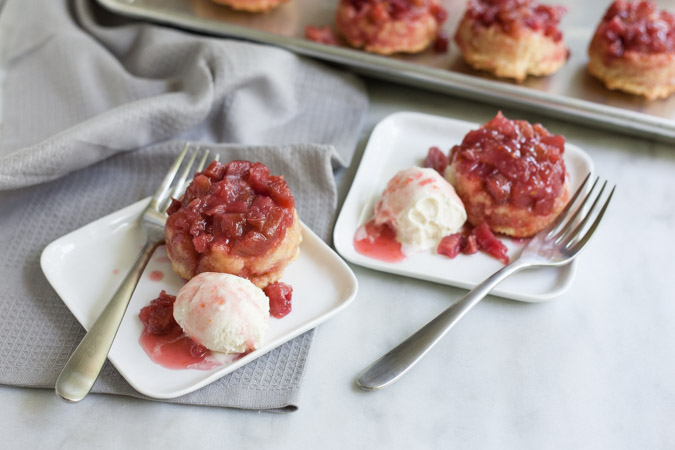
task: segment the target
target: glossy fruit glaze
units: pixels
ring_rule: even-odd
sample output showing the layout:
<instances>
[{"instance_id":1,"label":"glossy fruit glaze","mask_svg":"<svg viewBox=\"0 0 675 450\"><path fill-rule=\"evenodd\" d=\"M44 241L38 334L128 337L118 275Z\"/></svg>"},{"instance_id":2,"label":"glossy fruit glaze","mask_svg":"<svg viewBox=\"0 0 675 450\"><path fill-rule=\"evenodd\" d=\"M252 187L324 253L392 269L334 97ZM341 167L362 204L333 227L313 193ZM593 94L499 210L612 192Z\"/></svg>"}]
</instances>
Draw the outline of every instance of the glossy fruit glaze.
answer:
<instances>
[{"instance_id":1,"label":"glossy fruit glaze","mask_svg":"<svg viewBox=\"0 0 675 450\"><path fill-rule=\"evenodd\" d=\"M640 1L630 2L623 0L618 0L611 4L596 31L596 35L605 40L608 56L620 58L626 51L632 51L646 53L675 53L675 15L666 11L659 11L653 1Z\"/></svg>"},{"instance_id":2,"label":"glossy fruit glaze","mask_svg":"<svg viewBox=\"0 0 675 450\"><path fill-rule=\"evenodd\" d=\"M566 11L565 7L541 4L533 0L470 0L464 17L475 21L477 25L487 27L497 24L507 33L517 35L525 29L541 31L556 42L562 40L562 34L558 27L560 21Z\"/></svg>"},{"instance_id":3,"label":"glossy fruit glaze","mask_svg":"<svg viewBox=\"0 0 675 450\"><path fill-rule=\"evenodd\" d=\"M168 211L169 216L166 226L176 230L179 237L187 236L192 242L197 253L203 253L214 244L222 244L233 254L243 256L260 256L284 238L287 227L293 224L294 200L284 178L280 176L272 176L268 167L261 163L254 163L239 160L224 164L214 161L202 172L196 175L181 199L173 201Z\"/></svg>"},{"instance_id":4,"label":"glossy fruit glaze","mask_svg":"<svg viewBox=\"0 0 675 450\"><path fill-rule=\"evenodd\" d=\"M444 237L439 244L437 248L437 253L453 258L460 254L473 254L481 250L506 264L510 263L507 253L508 249L492 232L485 221L472 229L466 227L463 231Z\"/></svg>"},{"instance_id":5,"label":"glossy fruit glaze","mask_svg":"<svg viewBox=\"0 0 675 450\"><path fill-rule=\"evenodd\" d=\"M517 208L526 208L539 215L549 214L552 210L555 199L559 197L563 189L566 173L563 158L565 139L559 135L552 135L540 124L532 124L523 120L509 120L499 112L494 118L478 129L469 132L461 144L453 147L450 153L450 163L454 165L455 173L470 178L481 184L496 204L509 204Z\"/></svg>"},{"instance_id":6,"label":"glossy fruit glaze","mask_svg":"<svg viewBox=\"0 0 675 450\"><path fill-rule=\"evenodd\" d=\"M206 348L196 343L184 333L173 317L173 307L176 297L167 294L163 289L159 296L140 311L139 317L144 326L140 341L141 346L154 362L170 369L191 369L210 370L220 364L207 358L213 353Z\"/></svg>"},{"instance_id":7,"label":"glossy fruit glaze","mask_svg":"<svg viewBox=\"0 0 675 450\"><path fill-rule=\"evenodd\" d=\"M423 14L431 13L438 23L444 22L447 17L447 13L443 7L435 0L342 0L354 9L356 16L366 16L374 23L382 23L390 21L414 20Z\"/></svg>"}]
</instances>

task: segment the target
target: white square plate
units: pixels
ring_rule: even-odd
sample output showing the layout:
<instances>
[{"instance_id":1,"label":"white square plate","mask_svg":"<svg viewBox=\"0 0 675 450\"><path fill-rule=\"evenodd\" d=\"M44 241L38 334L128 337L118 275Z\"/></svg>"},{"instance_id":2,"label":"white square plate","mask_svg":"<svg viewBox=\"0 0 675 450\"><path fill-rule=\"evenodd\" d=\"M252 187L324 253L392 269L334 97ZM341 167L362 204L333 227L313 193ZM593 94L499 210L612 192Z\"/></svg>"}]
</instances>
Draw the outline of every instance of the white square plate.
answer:
<instances>
[{"instance_id":1,"label":"white square plate","mask_svg":"<svg viewBox=\"0 0 675 450\"><path fill-rule=\"evenodd\" d=\"M109 355L109 359L129 383L140 392L153 398L174 398L196 390L222 377L325 321L344 308L354 299L357 291L357 281L352 271L336 253L303 224L303 240L299 258L287 267L282 280L293 286L292 312L282 319L270 318L270 324L263 347L231 363L206 371L193 369L175 370L165 368L151 361L139 343L143 326L138 316L139 311L158 295L162 289L174 295L185 282L172 271L164 246L158 248L145 270L132 298ZM138 220L149 199L145 199L85 226L49 244L42 253L41 266L48 280L78 321L87 329L94 323L134 262L146 237ZM161 281L152 281L158 277L149 275L157 270L163 274Z\"/></svg>"},{"instance_id":2,"label":"white square plate","mask_svg":"<svg viewBox=\"0 0 675 450\"><path fill-rule=\"evenodd\" d=\"M460 255L453 259L429 251L412 255L401 262L393 263L385 262L362 255L355 250L353 243L354 233L359 227L372 218L374 205L391 177L400 170L422 164L430 146L436 146L445 151L460 143L469 131L478 128L478 124L430 115L407 112L399 112L386 117L373 130L352 186L341 211L334 232L335 247L344 258L356 264L378 270L469 289L475 286L501 267L501 262L481 252L473 255ZM493 290L492 294L511 299L533 302L548 300L561 294L570 286L574 275L575 262L562 267L531 269L514 274ZM566 142L564 159L570 178L572 193L576 190L587 173L593 172L593 163L589 156L575 145ZM511 259L524 244L507 239L503 239Z\"/></svg>"}]
</instances>

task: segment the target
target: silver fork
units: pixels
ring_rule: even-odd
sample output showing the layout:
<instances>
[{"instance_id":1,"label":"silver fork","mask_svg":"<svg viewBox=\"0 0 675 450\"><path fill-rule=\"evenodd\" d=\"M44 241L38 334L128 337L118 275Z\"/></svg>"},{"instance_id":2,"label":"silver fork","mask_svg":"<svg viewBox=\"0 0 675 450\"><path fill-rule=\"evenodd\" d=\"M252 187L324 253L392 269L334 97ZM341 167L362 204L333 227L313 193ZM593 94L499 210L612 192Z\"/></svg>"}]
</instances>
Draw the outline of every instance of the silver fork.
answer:
<instances>
[{"instance_id":1,"label":"silver fork","mask_svg":"<svg viewBox=\"0 0 675 450\"><path fill-rule=\"evenodd\" d=\"M512 274L526 268L537 266L559 266L569 263L587 243L601 221L614 192L614 185L601 206L600 201L607 185L605 180L600 190L596 191L598 177L582 200L578 201L590 178L588 174L565 208L551 225L534 236L511 263L500 269L431 321L396 347L369 366L357 377L357 385L364 390L376 390L389 386L400 378L427 354L435 344L499 283ZM592 200L591 207L585 207ZM592 217L596 218L588 225Z\"/></svg>"},{"instance_id":2,"label":"silver fork","mask_svg":"<svg viewBox=\"0 0 675 450\"><path fill-rule=\"evenodd\" d=\"M191 172L192 167L200 152L198 148L193 151L180 176L176 177L190 147L188 143L173 163L158 189L142 214L140 222L147 235L147 240L136 261L101 314L70 357L56 382L55 390L57 395L70 402L77 402L83 399L90 391L104 364L137 284L144 269L157 246L164 242L164 225L166 221L166 211L171 202L171 197L178 198L182 193L187 179ZM202 171L210 151L206 150L195 168L195 172Z\"/></svg>"}]
</instances>

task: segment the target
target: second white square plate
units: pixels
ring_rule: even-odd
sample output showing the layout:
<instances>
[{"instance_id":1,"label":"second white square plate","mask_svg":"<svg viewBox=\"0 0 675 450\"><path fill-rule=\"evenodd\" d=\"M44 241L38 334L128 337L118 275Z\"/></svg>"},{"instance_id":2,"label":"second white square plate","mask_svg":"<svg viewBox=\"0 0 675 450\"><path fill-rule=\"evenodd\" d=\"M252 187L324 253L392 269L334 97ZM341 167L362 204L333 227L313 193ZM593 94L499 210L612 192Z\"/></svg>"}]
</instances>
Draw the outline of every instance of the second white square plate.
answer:
<instances>
[{"instance_id":1,"label":"second white square plate","mask_svg":"<svg viewBox=\"0 0 675 450\"><path fill-rule=\"evenodd\" d=\"M385 262L362 255L355 250L353 243L354 233L363 224L372 218L374 205L391 177L399 171L412 166L421 166L430 146L436 146L446 152L453 146L459 144L468 132L479 127L479 124L419 113L401 112L386 117L373 130L352 186L338 218L334 232L334 244L339 253L350 262L377 270L436 282L469 289L475 286L501 267L501 262L481 252L473 255L460 255L453 259L428 251L412 255L402 262L394 263ZM575 262L562 267L531 269L514 274L492 291L493 295L522 301L535 302L547 300L558 296L568 289L574 276ZM589 156L577 146L566 142L564 159L570 178L572 193L576 190L587 173L593 172L593 163ZM508 255L512 258L523 245L508 239L501 239L509 250Z\"/></svg>"}]
</instances>

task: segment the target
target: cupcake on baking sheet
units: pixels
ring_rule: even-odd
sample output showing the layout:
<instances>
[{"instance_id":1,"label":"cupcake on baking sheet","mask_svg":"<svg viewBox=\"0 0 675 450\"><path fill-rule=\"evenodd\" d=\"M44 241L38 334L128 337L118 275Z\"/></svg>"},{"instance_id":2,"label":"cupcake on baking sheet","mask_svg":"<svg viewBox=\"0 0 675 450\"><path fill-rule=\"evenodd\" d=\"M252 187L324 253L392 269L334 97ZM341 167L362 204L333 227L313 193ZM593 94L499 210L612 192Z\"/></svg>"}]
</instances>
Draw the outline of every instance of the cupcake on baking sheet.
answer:
<instances>
[{"instance_id":1,"label":"cupcake on baking sheet","mask_svg":"<svg viewBox=\"0 0 675 450\"><path fill-rule=\"evenodd\" d=\"M268 167L261 163L252 163L248 161L234 161L224 164L214 161L202 172L197 174L180 199L173 201L167 212L169 216L165 226L165 238L167 253L175 272L185 279L190 279L199 273L208 272L227 273L249 279L252 283L261 288L280 279L286 266L299 256L299 246L302 241L302 232L293 197L283 177L271 175Z\"/></svg>"},{"instance_id":2,"label":"cupcake on baking sheet","mask_svg":"<svg viewBox=\"0 0 675 450\"><path fill-rule=\"evenodd\" d=\"M641 1L629 2L625 0L618 0L611 4L596 30L588 50L590 58L588 68L590 73L605 83L608 88L644 96L648 99L666 98L675 92L675 16L670 12L658 10L653 1Z\"/></svg>"},{"instance_id":3,"label":"cupcake on baking sheet","mask_svg":"<svg viewBox=\"0 0 675 450\"><path fill-rule=\"evenodd\" d=\"M260 12L267 12L290 0L212 0L214 3L226 5L236 10L255 13Z\"/></svg>"},{"instance_id":4,"label":"cupcake on baking sheet","mask_svg":"<svg viewBox=\"0 0 675 450\"><path fill-rule=\"evenodd\" d=\"M479 128L468 133L460 144L452 147L445 176L454 187L465 207L469 223L476 226L486 222L491 231L519 238L532 236L550 224L566 205L570 196L568 175L563 159L565 140L563 136L550 134L541 124L531 124L524 120L509 120L499 112L494 118Z\"/></svg>"},{"instance_id":5,"label":"cupcake on baking sheet","mask_svg":"<svg viewBox=\"0 0 675 450\"><path fill-rule=\"evenodd\" d=\"M446 11L437 0L340 0L336 14L336 27L340 34L350 46L374 53L385 55L396 53L416 53L424 50L437 40L439 33L440 27L447 17Z\"/></svg>"},{"instance_id":6,"label":"cupcake on baking sheet","mask_svg":"<svg viewBox=\"0 0 675 450\"><path fill-rule=\"evenodd\" d=\"M455 39L465 61L474 68L492 73L498 77L509 78L522 81L529 75L541 76L552 74L562 67L568 59L569 53L558 25L565 12L565 7L544 5L532 0L471 0L456 32Z\"/></svg>"}]
</instances>

